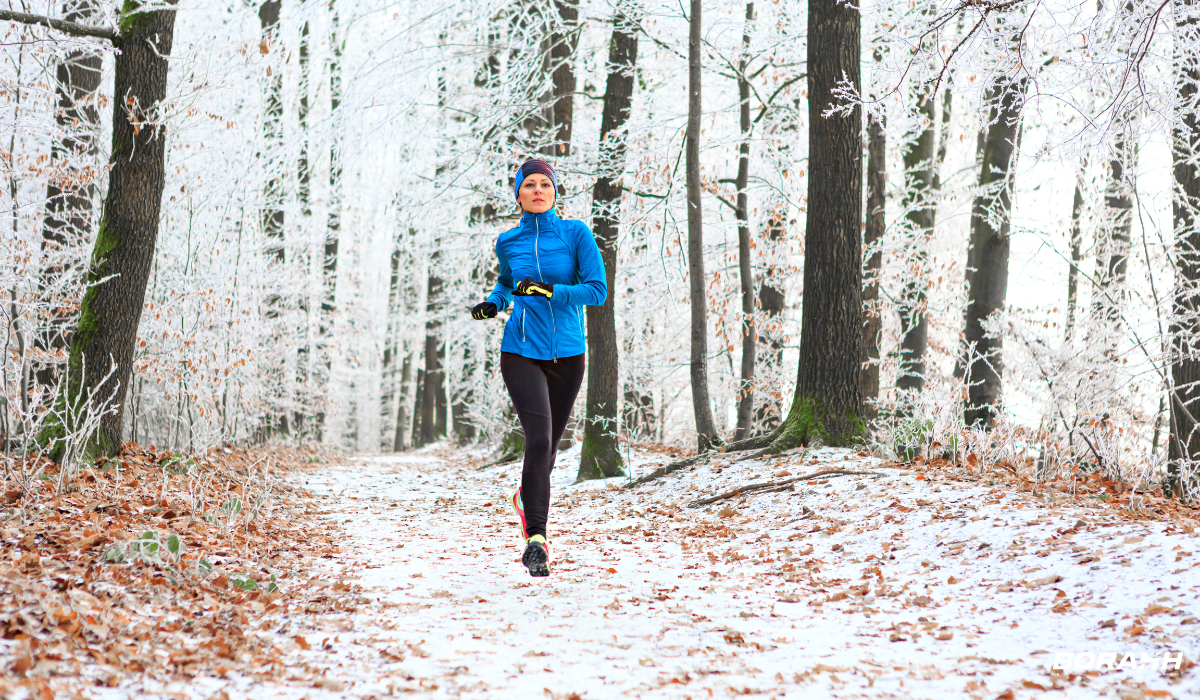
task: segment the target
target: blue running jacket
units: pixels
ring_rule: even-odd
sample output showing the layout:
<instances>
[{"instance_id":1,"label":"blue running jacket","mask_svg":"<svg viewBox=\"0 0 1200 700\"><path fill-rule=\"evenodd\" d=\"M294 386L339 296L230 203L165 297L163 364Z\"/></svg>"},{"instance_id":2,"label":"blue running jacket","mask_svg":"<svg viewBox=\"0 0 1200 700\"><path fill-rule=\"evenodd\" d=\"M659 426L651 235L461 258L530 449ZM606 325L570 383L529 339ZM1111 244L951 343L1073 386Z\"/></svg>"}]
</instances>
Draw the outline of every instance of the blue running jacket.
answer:
<instances>
[{"instance_id":1,"label":"blue running jacket","mask_svg":"<svg viewBox=\"0 0 1200 700\"><path fill-rule=\"evenodd\" d=\"M500 270L498 281L487 299L503 311L513 304L513 310L505 326L501 350L533 359L547 360L584 354L586 347L583 305L603 305L607 295L606 271L592 233L583 222L559 219L552 209L542 214L523 213L519 226L501 234L495 244ZM539 296L512 296L515 285L526 277L554 285L552 300Z\"/></svg>"}]
</instances>

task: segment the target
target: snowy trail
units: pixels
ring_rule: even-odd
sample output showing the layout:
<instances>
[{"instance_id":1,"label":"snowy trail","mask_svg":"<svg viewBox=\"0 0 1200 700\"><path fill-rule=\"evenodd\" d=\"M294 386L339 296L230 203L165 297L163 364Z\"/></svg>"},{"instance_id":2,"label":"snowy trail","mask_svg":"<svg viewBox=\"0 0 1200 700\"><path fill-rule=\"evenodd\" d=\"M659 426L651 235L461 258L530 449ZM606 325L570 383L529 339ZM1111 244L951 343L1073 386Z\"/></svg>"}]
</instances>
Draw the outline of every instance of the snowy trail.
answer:
<instances>
[{"instance_id":1,"label":"snowy trail","mask_svg":"<svg viewBox=\"0 0 1200 700\"><path fill-rule=\"evenodd\" d=\"M307 476L307 486L325 502L348 534L338 566L370 602L342 619L292 616L275 633L304 637L310 650L293 644L291 682L232 678L225 687L231 697L364 697L417 692L436 697L503 698L705 698L747 693L776 697L1038 697L1053 687L1057 697L1193 697L1200 693L1200 670L1171 679L1145 662L1140 668L1061 673L1049 670L1058 654L1086 652L1145 657L1180 651L1193 662L1199 653L1197 536L1172 532L1162 522L1134 522L1075 504L1037 505L997 489L931 481L840 449L761 462L717 460L636 490L617 490L615 482L572 485L578 450L560 455L551 520L552 577L532 580L520 565L516 520L504 501L520 474L517 464L478 471L431 453L357 459ZM846 476L699 509L685 506L694 499L790 471L794 476L829 466L875 471L883 476Z\"/></svg>"}]
</instances>

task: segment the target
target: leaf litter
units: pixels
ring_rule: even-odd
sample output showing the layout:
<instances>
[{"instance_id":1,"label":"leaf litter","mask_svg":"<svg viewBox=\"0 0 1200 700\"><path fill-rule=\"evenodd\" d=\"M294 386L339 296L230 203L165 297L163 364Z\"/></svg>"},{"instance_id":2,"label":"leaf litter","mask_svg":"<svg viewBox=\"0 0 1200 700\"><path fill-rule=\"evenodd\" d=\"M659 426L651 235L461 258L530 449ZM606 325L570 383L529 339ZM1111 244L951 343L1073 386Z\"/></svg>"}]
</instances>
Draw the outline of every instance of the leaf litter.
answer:
<instances>
[{"instance_id":1,"label":"leaf litter","mask_svg":"<svg viewBox=\"0 0 1200 700\"><path fill-rule=\"evenodd\" d=\"M296 460L278 472L272 508L290 508L285 526L259 523L257 537L273 536L270 563L281 590L268 594L247 540L211 541L223 553L224 588L177 578L178 589L133 578L115 580L113 571L164 573L163 563L145 561L137 525L84 550L65 550L83 531L62 543L63 557L99 556L121 542L132 561L117 565L88 564L110 578L56 590L53 577L40 585L82 615L70 593L121 601L126 623L108 616L107 647L91 637L75 665L65 662L64 624L47 612L28 641L10 634L5 660L14 669L34 636L42 653L8 692L64 689L88 697L380 697L399 694L483 698L700 698L709 696L1027 698L1058 689L1064 697L1183 698L1200 693L1197 595L1196 512L1172 500L1123 488L1091 483L1067 489L1022 481L1015 470L943 463L898 464L848 450L821 449L750 461L722 455L632 490L618 480L573 484L579 447L560 454L551 515L552 577L531 580L521 566L515 515L503 506L520 473L518 464L490 466L480 454L438 446L400 455L351 458L329 465ZM1149 666L1059 671L1051 667L1061 653L1110 653L1141 659L1182 652L1182 669L1165 673ZM152 617L168 598L197 619L238 626L240 636L207 632L206 647L171 627L187 615ZM874 473L795 481L789 488L734 495L700 509L692 503L773 477L804 476L824 469ZM5 531L5 561L16 571L22 538L36 530ZM34 603L12 594L3 607L10 630ZM256 572L256 591L238 590L232 574ZM633 454L635 467L662 457L650 450ZM154 551L171 567L159 526ZM93 645L106 661L85 661ZM185 530L183 563L193 547Z\"/></svg>"}]
</instances>

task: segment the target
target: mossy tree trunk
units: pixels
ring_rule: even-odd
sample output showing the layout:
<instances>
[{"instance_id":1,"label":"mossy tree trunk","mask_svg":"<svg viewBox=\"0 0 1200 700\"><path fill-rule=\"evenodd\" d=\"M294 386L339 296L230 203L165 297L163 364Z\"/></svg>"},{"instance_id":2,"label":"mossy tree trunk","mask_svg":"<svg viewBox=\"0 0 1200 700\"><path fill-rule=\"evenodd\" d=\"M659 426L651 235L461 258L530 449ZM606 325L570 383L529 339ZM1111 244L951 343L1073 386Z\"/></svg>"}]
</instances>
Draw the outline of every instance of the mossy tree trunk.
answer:
<instances>
[{"instance_id":1,"label":"mossy tree trunk","mask_svg":"<svg viewBox=\"0 0 1200 700\"><path fill-rule=\"evenodd\" d=\"M617 243L622 195L621 177L626 157L626 137L622 132L629 117L634 86L633 73L637 57L639 15L625 13L627 6L622 2L614 16L608 63L609 70L603 107L600 139L603 162L601 172L593 188L593 208L592 227L604 266L609 291L604 305L587 307L588 378L585 425L578 480L619 476L623 473L617 434L617 414L621 398L619 392L618 343L615 310L615 276L617 264Z\"/></svg>"},{"instance_id":2,"label":"mossy tree trunk","mask_svg":"<svg viewBox=\"0 0 1200 700\"><path fill-rule=\"evenodd\" d=\"M838 100L832 93L844 79L856 89L860 86L861 35L859 10L837 0L809 0L808 84L810 125L808 194L801 343L797 382L790 410L771 447L774 451L806 443L818 436L831 445L850 445L864 433L861 373L864 356L862 344L862 180L863 152L861 107L826 118L823 113Z\"/></svg>"},{"instance_id":3,"label":"mossy tree trunk","mask_svg":"<svg viewBox=\"0 0 1200 700\"><path fill-rule=\"evenodd\" d=\"M1003 337L986 332L983 325L987 318L1005 309L1009 269L1011 203L1016 154L1021 132L1021 117L1027 79L1001 76L990 85L985 98L989 106L986 131L979 140L979 192L973 203L967 273L968 306L965 319L964 338L968 351L965 368L968 402L965 411L965 423L991 429L1002 395Z\"/></svg>"},{"instance_id":4,"label":"mossy tree trunk","mask_svg":"<svg viewBox=\"0 0 1200 700\"><path fill-rule=\"evenodd\" d=\"M43 259L51 261L42 270L41 289L47 290L60 278L73 272L63 266L56 253L83 239L93 222L93 198L96 190L93 178L76 165L81 158L95 157L98 151L96 139L99 119L96 97L101 79L102 56L94 51L71 51L57 67L58 109L55 116L58 128L70 134L52 148L51 160L64 160L71 175L48 183L42 245ZM55 352L68 349L70 318L73 314L68 309L50 308L44 331L35 338L35 344L39 349ZM61 366L54 362L49 362L36 370L37 383L47 388L54 387ZM73 22L91 20L97 11L94 3L87 0L69 13L64 19Z\"/></svg>"},{"instance_id":5,"label":"mossy tree trunk","mask_svg":"<svg viewBox=\"0 0 1200 700\"><path fill-rule=\"evenodd\" d=\"M98 410L110 405L114 409L103 416L96 434L88 437L88 455L114 455L120 448L125 395L129 385L140 317L155 250L165 174L166 134L159 107L165 96L176 14L173 8L139 12L142 3L127 0L118 23L120 34L113 40L116 47L112 151L109 186L96 239L78 325L72 336L65 386L59 401L60 407L82 405L85 400ZM47 426L39 442L51 449L51 457L61 457L62 443L57 440L76 427L68 423Z\"/></svg>"}]
</instances>

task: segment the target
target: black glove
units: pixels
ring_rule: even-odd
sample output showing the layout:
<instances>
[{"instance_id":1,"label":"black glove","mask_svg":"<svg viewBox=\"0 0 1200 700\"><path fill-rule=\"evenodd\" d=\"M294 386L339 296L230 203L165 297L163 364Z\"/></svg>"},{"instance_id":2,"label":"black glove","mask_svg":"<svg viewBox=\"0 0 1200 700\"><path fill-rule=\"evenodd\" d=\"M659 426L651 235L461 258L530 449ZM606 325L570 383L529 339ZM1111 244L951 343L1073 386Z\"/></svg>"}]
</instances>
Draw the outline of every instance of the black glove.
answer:
<instances>
[{"instance_id":1,"label":"black glove","mask_svg":"<svg viewBox=\"0 0 1200 700\"><path fill-rule=\"evenodd\" d=\"M490 319L495 317L498 312L498 308L494 303L485 301L474 306L471 314L473 319L477 320Z\"/></svg>"},{"instance_id":2,"label":"black glove","mask_svg":"<svg viewBox=\"0 0 1200 700\"><path fill-rule=\"evenodd\" d=\"M553 285L549 283L540 282L528 277L519 282L513 292L514 296L530 296L539 295L549 299L553 297Z\"/></svg>"}]
</instances>

